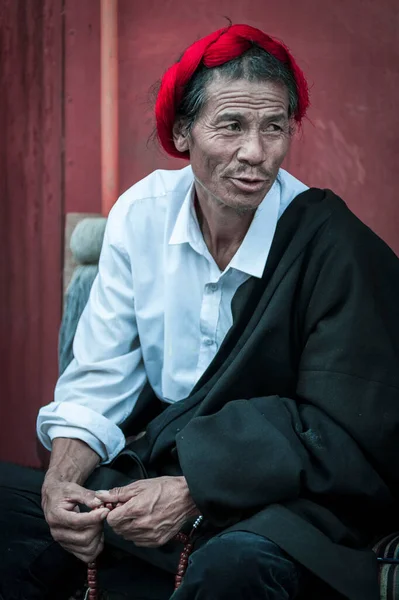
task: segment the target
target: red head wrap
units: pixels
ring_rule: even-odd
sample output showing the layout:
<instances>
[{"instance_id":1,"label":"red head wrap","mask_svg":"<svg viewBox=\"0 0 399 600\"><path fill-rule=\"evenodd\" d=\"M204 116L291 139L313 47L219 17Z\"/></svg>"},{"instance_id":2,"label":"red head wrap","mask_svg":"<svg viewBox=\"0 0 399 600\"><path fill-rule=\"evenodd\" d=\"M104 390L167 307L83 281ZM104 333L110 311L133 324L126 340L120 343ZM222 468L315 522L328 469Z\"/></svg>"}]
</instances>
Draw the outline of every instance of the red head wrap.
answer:
<instances>
[{"instance_id":1,"label":"red head wrap","mask_svg":"<svg viewBox=\"0 0 399 600\"><path fill-rule=\"evenodd\" d=\"M187 48L180 60L169 68L163 76L155 107L157 131L160 142L166 152L172 156L189 159L189 153L177 151L174 144L172 131L176 116L176 111L182 99L184 88L191 78L201 63L210 68L219 66L241 55L255 43L286 65L290 69L296 83L298 99L298 105L294 117L299 124L305 115L309 102L308 86L304 75L286 46L258 29L245 25L233 25L226 28L221 29L199 40Z\"/></svg>"}]
</instances>

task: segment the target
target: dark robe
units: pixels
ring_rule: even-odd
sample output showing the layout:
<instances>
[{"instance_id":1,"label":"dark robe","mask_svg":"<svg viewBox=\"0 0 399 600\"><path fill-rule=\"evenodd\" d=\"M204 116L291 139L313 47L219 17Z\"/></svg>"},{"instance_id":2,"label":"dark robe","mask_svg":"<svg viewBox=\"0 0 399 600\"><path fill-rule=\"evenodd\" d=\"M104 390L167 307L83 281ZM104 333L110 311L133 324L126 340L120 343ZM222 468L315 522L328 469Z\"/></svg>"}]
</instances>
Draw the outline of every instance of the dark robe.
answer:
<instances>
[{"instance_id":1,"label":"dark robe","mask_svg":"<svg viewBox=\"0 0 399 600\"><path fill-rule=\"evenodd\" d=\"M234 323L219 351L188 398L171 405L152 419L160 404L150 388L145 388L125 429L128 434L145 422L147 435L129 445L112 466L131 475L137 472L131 465L142 464L141 476L185 474L194 501L216 534L226 528L256 532L271 539L333 589L351 600L374 600L378 599L377 562L369 547L375 536L399 526L394 510L399 488L399 260L383 241L352 214L343 201L328 190L310 189L294 199L279 221L262 279L251 278L238 289L232 303Z\"/></svg>"}]
</instances>

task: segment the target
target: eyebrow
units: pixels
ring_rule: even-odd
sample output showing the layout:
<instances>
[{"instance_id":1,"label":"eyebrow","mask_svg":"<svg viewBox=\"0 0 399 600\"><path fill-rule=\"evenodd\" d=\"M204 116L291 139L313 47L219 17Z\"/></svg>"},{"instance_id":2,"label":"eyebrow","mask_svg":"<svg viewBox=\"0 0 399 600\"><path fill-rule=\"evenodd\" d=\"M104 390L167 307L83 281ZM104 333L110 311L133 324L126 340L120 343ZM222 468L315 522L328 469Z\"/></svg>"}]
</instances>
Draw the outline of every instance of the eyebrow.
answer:
<instances>
[{"instance_id":1,"label":"eyebrow","mask_svg":"<svg viewBox=\"0 0 399 600\"><path fill-rule=\"evenodd\" d=\"M225 121L239 121L246 118L243 114L238 112L226 112L216 117L215 122L216 124ZM279 112L266 116L264 120L267 121L275 121L280 122L288 120L288 115L283 112Z\"/></svg>"}]
</instances>

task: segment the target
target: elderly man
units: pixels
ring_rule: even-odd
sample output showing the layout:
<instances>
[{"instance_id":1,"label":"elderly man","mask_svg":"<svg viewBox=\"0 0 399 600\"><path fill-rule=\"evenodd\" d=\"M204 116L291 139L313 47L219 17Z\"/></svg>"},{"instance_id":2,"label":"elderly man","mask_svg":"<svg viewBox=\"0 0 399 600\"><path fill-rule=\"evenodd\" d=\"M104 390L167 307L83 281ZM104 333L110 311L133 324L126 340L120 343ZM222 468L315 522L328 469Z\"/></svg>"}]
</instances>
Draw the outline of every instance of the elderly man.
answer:
<instances>
[{"instance_id":1,"label":"elderly man","mask_svg":"<svg viewBox=\"0 0 399 600\"><path fill-rule=\"evenodd\" d=\"M134 565L139 560L152 565L147 597L152 599L151 583L166 576L171 585L177 568L175 600L293 599L306 590L320 598L378 599L377 564L369 544L390 526L398 484L399 432L399 261L386 245L351 213L342 200L328 190L311 189L281 169L293 132L307 111L308 93L304 76L286 47L255 28L235 24L193 43L163 77L156 105L157 132L162 146L170 155L189 159L191 165L179 171L156 171L125 192L109 215L97 278L75 336L74 359L57 384L54 402L39 411L38 437L53 454L42 488L42 513L39 504L40 473L18 473L2 485L2 598L64 598L80 564L92 562L104 548L115 548ZM186 532L192 541L177 567ZM139 598L133 584L125 597Z\"/></svg>"}]
</instances>

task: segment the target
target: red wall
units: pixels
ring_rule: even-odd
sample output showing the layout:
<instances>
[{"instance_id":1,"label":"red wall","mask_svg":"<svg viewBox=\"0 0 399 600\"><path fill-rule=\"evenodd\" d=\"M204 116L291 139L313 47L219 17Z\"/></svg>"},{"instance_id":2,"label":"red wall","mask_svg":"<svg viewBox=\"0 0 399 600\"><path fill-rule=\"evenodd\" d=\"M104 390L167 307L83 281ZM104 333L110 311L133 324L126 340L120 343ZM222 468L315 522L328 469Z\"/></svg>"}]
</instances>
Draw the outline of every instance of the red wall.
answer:
<instances>
[{"instance_id":1,"label":"red wall","mask_svg":"<svg viewBox=\"0 0 399 600\"><path fill-rule=\"evenodd\" d=\"M37 466L35 424L38 407L52 399L57 370L57 340L61 309L62 227L61 158L62 154L61 83L61 0L2 0L0 14L0 130L1 134L0 153L0 384L0 458Z\"/></svg>"},{"instance_id":2,"label":"red wall","mask_svg":"<svg viewBox=\"0 0 399 600\"><path fill-rule=\"evenodd\" d=\"M67 212L98 212L100 208L100 37L99 0L2 0L0 14L0 203L0 374L1 378L0 395L0 458L37 465L34 425L38 407L51 400L57 372L57 339L61 308L61 291L63 216ZM330 187L343 196L353 210L399 253L399 208L396 189L399 125L396 100L399 88L399 47L397 43L398 0L335 0L329 3L312 0L270 2L266 0L119 0L120 64L120 192L156 168L177 168L187 163L166 158L147 140L153 128L152 108L147 97L150 87L190 42L226 24L225 14L235 23L247 22L283 39L290 46L310 80L313 105L303 129L287 159L287 168L310 185Z\"/></svg>"},{"instance_id":3,"label":"red wall","mask_svg":"<svg viewBox=\"0 0 399 600\"><path fill-rule=\"evenodd\" d=\"M396 199L396 179L399 125L396 100L399 88L399 50L397 29L399 6L397 0L380 0L335 0L329 3L312 0L270 2L266 0L172 0L136 2L119 0L120 72L120 187L122 191L156 168L176 168L187 163L166 158L147 140L154 126L148 90L190 42L226 24L225 14L235 23L247 22L283 39L290 47L308 76L311 87L312 107L302 133L295 142L285 166L310 185L329 187L344 197L352 209L399 253L399 206ZM99 139L100 123L98 98L99 84L99 3L95 0L66 0L67 37L66 116L66 159L74 162L66 167L66 210L97 211L100 207L99 173L100 165Z\"/></svg>"}]
</instances>

